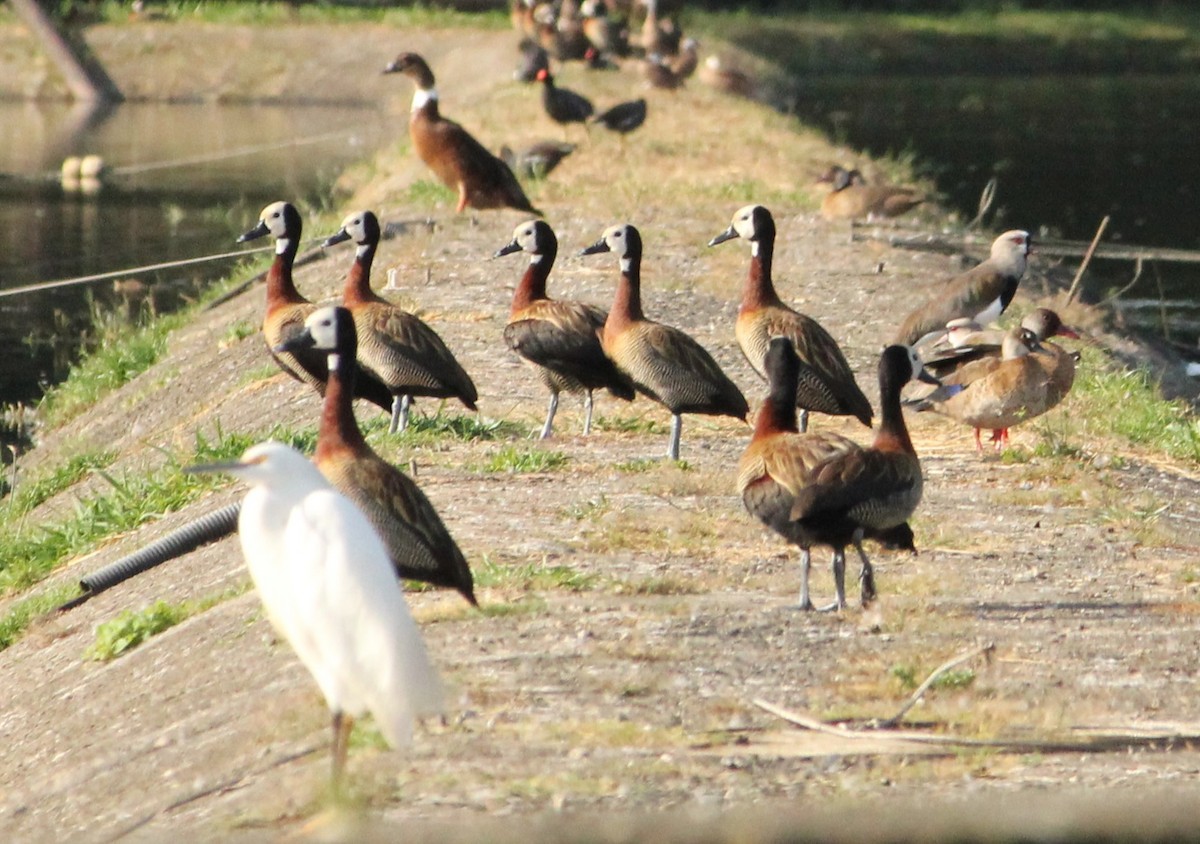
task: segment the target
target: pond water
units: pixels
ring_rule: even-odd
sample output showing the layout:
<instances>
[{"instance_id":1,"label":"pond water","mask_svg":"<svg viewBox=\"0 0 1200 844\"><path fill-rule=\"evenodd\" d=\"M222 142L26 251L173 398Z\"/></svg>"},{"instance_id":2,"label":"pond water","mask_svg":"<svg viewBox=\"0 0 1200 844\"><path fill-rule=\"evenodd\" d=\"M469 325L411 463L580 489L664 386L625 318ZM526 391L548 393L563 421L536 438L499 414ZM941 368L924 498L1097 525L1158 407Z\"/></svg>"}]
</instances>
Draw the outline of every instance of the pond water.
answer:
<instances>
[{"instance_id":1,"label":"pond water","mask_svg":"<svg viewBox=\"0 0 1200 844\"><path fill-rule=\"evenodd\" d=\"M262 206L275 199L320 200L341 168L394 138L395 117L361 109L212 105L123 105L101 121L89 123L65 106L0 102L0 289L233 250L236 236L251 226ZM1112 215L1107 240L1200 250L1200 193L1193 139L1200 135L1200 79L1177 77L906 78L901 77L807 78L790 104L790 110L850 146L874 153L909 156L936 181L946 204L972 216L987 179L998 177L994 226L1048 229L1063 237L1089 240L1103 215ZM60 340L78 334L96 308L128 307L129 288L108 282L0 299L0 403L37 400L43 385L61 379L71 356ZM1153 264L1123 301L1128 321L1193 347L1200 336L1200 265ZM96 152L119 171L94 195L65 190L52 175L66 156ZM165 298L229 271L226 262L155 273L142 278ZM1101 290L1125 284L1132 275L1129 263L1096 260L1089 283ZM1159 283L1168 299L1160 309Z\"/></svg>"},{"instance_id":2,"label":"pond water","mask_svg":"<svg viewBox=\"0 0 1200 844\"><path fill-rule=\"evenodd\" d=\"M0 290L236 250L235 237L253 226L262 207L275 199L321 202L339 171L388 139L394 121L373 110L215 105L124 104L102 119L90 122L64 105L0 102ZM149 283L155 307L166 308L231 269L231 260L145 274L84 285L0 298L0 403L27 402L39 397L44 385L62 379L74 350L62 338L77 336L90 322L93 310L144 308L146 289L136 282ZM115 172L95 191L64 188L56 174L67 155L99 154Z\"/></svg>"},{"instance_id":3,"label":"pond water","mask_svg":"<svg viewBox=\"0 0 1200 844\"><path fill-rule=\"evenodd\" d=\"M920 170L934 178L947 206L973 217L986 182L996 176L998 185L989 225L996 228L1046 229L1060 237L1090 241L1104 215L1112 215L1105 242L1200 250L1200 159L1194 154L1200 130L1200 78L1178 76L1067 76L1010 78L859 77L806 78L795 94L789 110L855 149L914 158ZM1200 333L1200 264L1148 263L1137 285L1118 301L1128 322L1194 348ZM1130 262L1094 260L1086 283L1101 292L1122 287L1133 278ZM1160 309L1159 283L1167 303Z\"/></svg>"}]
</instances>

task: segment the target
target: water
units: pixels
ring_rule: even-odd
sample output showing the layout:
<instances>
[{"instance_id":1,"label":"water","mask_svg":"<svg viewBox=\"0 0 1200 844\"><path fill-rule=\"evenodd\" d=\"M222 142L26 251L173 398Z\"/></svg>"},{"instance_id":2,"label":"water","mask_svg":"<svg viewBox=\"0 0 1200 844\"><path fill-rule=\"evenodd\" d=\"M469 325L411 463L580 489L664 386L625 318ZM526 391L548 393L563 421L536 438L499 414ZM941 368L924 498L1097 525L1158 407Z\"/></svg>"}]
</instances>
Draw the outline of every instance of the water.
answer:
<instances>
[{"instance_id":1,"label":"water","mask_svg":"<svg viewBox=\"0 0 1200 844\"><path fill-rule=\"evenodd\" d=\"M801 119L821 127L848 146L875 154L912 156L923 171L935 179L946 204L973 218L985 183L994 176L999 180L992 220L996 228L1047 229L1056 236L1090 241L1104 215L1112 215L1105 241L1200 250L1200 159L1195 154L1195 139L1200 131L1200 78L1177 76L1057 76L1021 78L852 77L806 78L790 106ZM1155 263L1146 267L1138 284L1122 301L1127 322L1194 348L1200 333L1200 265ZM1133 277L1131 263L1094 260L1088 283L1100 291L1123 286ZM1166 328L1160 318L1159 281L1166 297Z\"/></svg>"},{"instance_id":2,"label":"water","mask_svg":"<svg viewBox=\"0 0 1200 844\"><path fill-rule=\"evenodd\" d=\"M0 102L0 173L12 175L0 178L0 289L234 250L236 236L253 226L263 205L278 199L320 201L339 172L386 141L396 127L374 110L250 106L123 104L101 122L78 129L81 118L65 105ZM93 310L138 309L141 292L110 281L0 299L0 403L26 402L38 399L45 385L62 378L74 352L72 339L89 323ZM95 195L66 190L57 182L37 175L57 172L66 155L99 154L113 167L122 168L210 156L331 134L338 137L183 166L150 169L109 178ZM137 276L152 287L156 307L168 308L210 280L224 275L233 263L227 261Z\"/></svg>"}]
</instances>

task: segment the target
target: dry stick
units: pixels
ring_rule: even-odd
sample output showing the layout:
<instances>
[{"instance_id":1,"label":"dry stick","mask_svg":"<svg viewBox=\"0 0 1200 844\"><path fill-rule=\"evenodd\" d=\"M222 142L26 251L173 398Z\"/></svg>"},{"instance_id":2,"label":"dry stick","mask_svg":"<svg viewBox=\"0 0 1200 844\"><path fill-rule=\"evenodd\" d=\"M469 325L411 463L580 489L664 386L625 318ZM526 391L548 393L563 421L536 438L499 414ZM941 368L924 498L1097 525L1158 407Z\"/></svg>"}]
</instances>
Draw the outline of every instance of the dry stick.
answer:
<instances>
[{"instance_id":1,"label":"dry stick","mask_svg":"<svg viewBox=\"0 0 1200 844\"><path fill-rule=\"evenodd\" d=\"M1103 305L1112 302L1132 289L1139 279L1143 271L1144 261L1143 257L1139 256L1136 261L1134 274L1132 280L1124 287L1120 290L1106 298L1099 304Z\"/></svg>"},{"instance_id":2,"label":"dry stick","mask_svg":"<svg viewBox=\"0 0 1200 844\"><path fill-rule=\"evenodd\" d=\"M1083 275L1110 220L1110 216L1106 215L1102 220L1077 272L1068 293L1065 304L1068 305L1075 299Z\"/></svg>"},{"instance_id":3,"label":"dry stick","mask_svg":"<svg viewBox=\"0 0 1200 844\"><path fill-rule=\"evenodd\" d=\"M970 230L981 224L983 219L992 206L998 185L998 181L996 177L992 177L987 183L981 194L976 217L967 224L966 228Z\"/></svg>"},{"instance_id":4,"label":"dry stick","mask_svg":"<svg viewBox=\"0 0 1200 844\"><path fill-rule=\"evenodd\" d=\"M1156 264L1154 268L1159 297L1159 311L1163 337L1167 342L1171 342L1171 337L1167 316L1166 299L1161 276Z\"/></svg>"},{"instance_id":5,"label":"dry stick","mask_svg":"<svg viewBox=\"0 0 1200 844\"><path fill-rule=\"evenodd\" d=\"M891 718L872 725L877 728L884 729L892 729L922 697L939 677L955 667L980 655L984 655L990 658L995 649L994 643L990 642L985 645L959 655L944 663L934 670L917 689L901 709Z\"/></svg>"},{"instance_id":6,"label":"dry stick","mask_svg":"<svg viewBox=\"0 0 1200 844\"><path fill-rule=\"evenodd\" d=\"M1010 752L1100 752L1141 748L1166 750L1179 745L1188 746L1200 737L1194 730L1177 729L1172 732L1149 735L1142 733L1123 733L1098 735L1080 740L1033 739L1027 740L977 739L908 731L858 730L826 723L809 715L788 710L760 699L754 699L752 704L796 726L814 731L847 739L865 739L879 741L909 742L941 747L969 747L992 748Z\"/></svg>"}]
</instances>

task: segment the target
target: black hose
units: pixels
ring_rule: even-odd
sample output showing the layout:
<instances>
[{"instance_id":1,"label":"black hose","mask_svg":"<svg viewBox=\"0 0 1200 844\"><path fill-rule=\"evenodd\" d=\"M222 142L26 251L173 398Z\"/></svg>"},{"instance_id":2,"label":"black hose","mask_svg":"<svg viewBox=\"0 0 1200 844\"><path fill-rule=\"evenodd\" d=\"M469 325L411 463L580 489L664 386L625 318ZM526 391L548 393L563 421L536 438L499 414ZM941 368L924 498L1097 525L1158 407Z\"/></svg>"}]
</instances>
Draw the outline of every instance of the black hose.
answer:
<instances>
[{"instance_id":1,"label":"black hose","mask_svg":"<svg viewBox=\"0 0 1200 844\"><path fill-rule=\"evenodd\" d=\"M59 612L75 608L101 592L149 569L189 552L202 545L224 537L236 531L241 502L236 502L204 516L181 527L162 538L92 574L81 579L80 584L83 594L59 607Z\"/></svg>"}]
</instances>

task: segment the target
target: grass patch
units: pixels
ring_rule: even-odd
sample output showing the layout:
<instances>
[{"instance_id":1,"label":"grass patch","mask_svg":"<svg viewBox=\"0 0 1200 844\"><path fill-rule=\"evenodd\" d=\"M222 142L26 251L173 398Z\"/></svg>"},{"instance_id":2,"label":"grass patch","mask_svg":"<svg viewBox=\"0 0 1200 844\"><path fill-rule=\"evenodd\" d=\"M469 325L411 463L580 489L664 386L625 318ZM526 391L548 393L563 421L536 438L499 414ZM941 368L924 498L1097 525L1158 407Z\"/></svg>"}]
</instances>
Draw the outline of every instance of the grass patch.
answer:
<instances>
[{"instance_id":1,"label":"grass patch","mask_svg":"<svg viewBox=\"0 0 1200 844\"><path fill-rule=\"evenodd\" d=\"M665 435L669 433L669 427L651 418L643 416L630 417L624 416L615 417L599 416L594 421L594 427L600 431L616 433L660 435Z\"/></svg>"},{"instance_id":2,"label":"grass patch","mask_svg":"<svg viewBox=\"0 0 1200 844\"><path fill-rule=\"evenodd\" d=\"M97 626L94 639L84 653L84 658L96 661L107 662L135 648L154 636L218 604L243 594L252 587L248 580L243 585L197 600L172 604L161 600L140 611L126 610L116 617Z\"/></svg>"},{"instance_id":3,"label":"grass patch","mask_svg":"<svg viewBox=\"0 0 1200 844\"><path fill-rule=\"evenodd\" d=\"M104 468L111 464L116 457L115 453L107 451L95 451L72 455L65 464L57 466L27 482L22 483L18 477L17 487L10 497L8 519L17 514L23 515L52 497L73 485L92 471Z\"/></svg>"},{"instance_id":4,"label":"grass patch","mask_svg":"<svg viewBox=\"0 0 1200 844\"><path fill-rule=\"evenodd\" d=\"M280 2L235 2L231 0L207 0L200 2L177 0L167 0L152 6L154 16L165 21L263 25L306 23L325 24L379 23L399 28L445 28L502 29L510 26L508 19L500 10L467 13L431 3L414 2L400 6L377 4L346 5L325 3L295 4ZM97 19L116 25L127 24L131 19L128 3L111 0L96 4L93 13ZM70 6L78 10L77 3Z\"/></svg>"},{"instance_id":5,"label":"grass patch","mask_svg":"<svg viewBox=\"0 0 1200 844\"><path fill-rule=\"evenodd\" d=\"M1130 370L1117 366L1096 350L1085 348L1071 396L1071 420L1083 428L1082 435L1097 434L1112 436L1133 444L1153 448L1174 458L1196 463L1200 462L1200 424L1185 401L1168 401L1161 398L1157 386L1145 370Z\"/></svg>"},{"instance_id":6,"label":"grass patch","mask_svg":"<svg viewBox=\"0 0 1200 844\"><path fill-rule=\"evenodd\" d=\"M567 456L561 452L536 449L522 448L512 445L506 445L491 454L481 463L476 466L476 470L488 473L533 473L554 471L566 465L568 461Z\"/></svg>"},{"instance_id":7,"label":"grass patch","mask_svg":"<svg viewBox=\"0 0 1200 844\"><path fill-rule=\"evenodd\" d=\"M558 590L581 592L595 588L599 580L596 575L585 573L564 565L551 565L528 562L514 565L504 565L485 555L481 564L474 573L476 587L501 588L521 591Z\"/></svg>"},{"instance_id":8,"label":"grass patch","mask_svg":"<svg viewBox=\"0 0 1200 844\"><path fill-rule=\"evenodd\" d=\"M35 619L42 617L76 596L79 590L76 584L69 583L53 587L15 602L0 619L0 651L5 650L13 644Z\"/></svg>"},{"instance_id":9,"label":"grass patch","mask_svg":"<svg viewBox=\"0 0 1200 844\"><path fill-rule=\"evenodd\" d=\"M77 502L73 516L55 523L26 527L9 518L0 523L6 529L0 535L0 591L13 592L39 582L63 561L93 548L99 541L154 520L164 513L176 510L196 499L204 492L230 481L216 476L184 474L181 469L190 463L223 461L234 458L262 437L246 434L225 436L218 431L218 439L210 440L198 433L193 452L186 456L168 455L168 464L148 475L117 475L97 470L111 488L106 492ZM316 437L311 434L298 434L276 427L269 436L303 449L311 449Z\"/></svg>"},{"instance_id":10,"label":"grass patch","mask_svg":"<svg viewBox=\"0 0 1200 844\"><path fill-rule=\"evenodd\" d=\"M436 181L421 179L412 183L406 192L406 199L411 204L419 206L438 206L456 203L457 195L453 190Z\"/></svg>"},{"instance_id":11,"label":"grass patch","mask_svg":"<svg viewBox=\"0 0 1200 844\"><path fill-rule=\"evenodd\" d=\"M386 415L373 416L360 424L365 436L380 434L407 445L426 446L449 440L469 442L520 438L524 433L524 427L512 422L487 418L474 414L447 414L442 407L434 415L411 414L406 432L393 436L387 433L390 421Z\"/></svg>"}]
</instances>

